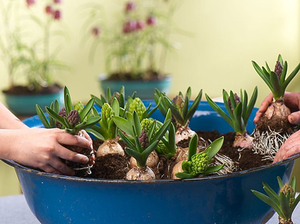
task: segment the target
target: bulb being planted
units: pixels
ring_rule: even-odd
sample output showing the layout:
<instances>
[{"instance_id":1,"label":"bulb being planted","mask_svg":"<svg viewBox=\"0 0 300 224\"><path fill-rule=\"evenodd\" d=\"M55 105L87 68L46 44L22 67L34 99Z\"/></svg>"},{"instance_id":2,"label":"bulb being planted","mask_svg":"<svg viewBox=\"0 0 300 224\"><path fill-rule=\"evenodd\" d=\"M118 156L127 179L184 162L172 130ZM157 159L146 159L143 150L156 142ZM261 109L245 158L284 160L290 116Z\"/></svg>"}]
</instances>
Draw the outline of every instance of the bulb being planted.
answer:
<instances>
[{"instance_id":1,"label":"bulb being planted","mask_svg":"<svg viewBox=\"0 0 300 224\"><path fill-rule=\"evenodd\" d=\"M234 130L236 134L234 144L233 142L233 147L236 147L252 149L252 137L249 136L246 130L246 126L250 115L255 104L257 97L257 91L258 93L257 87L255 87L248 105L248 95L246 91L240 91L240 97L236 94L234 94L231 90L229 95L224 89L223 92L223 99L225 107L226 107L227 113L220 108L206 93L206 98L211 107L223 118L227 121L227 122Z\"/></svg>"}]
</instances>

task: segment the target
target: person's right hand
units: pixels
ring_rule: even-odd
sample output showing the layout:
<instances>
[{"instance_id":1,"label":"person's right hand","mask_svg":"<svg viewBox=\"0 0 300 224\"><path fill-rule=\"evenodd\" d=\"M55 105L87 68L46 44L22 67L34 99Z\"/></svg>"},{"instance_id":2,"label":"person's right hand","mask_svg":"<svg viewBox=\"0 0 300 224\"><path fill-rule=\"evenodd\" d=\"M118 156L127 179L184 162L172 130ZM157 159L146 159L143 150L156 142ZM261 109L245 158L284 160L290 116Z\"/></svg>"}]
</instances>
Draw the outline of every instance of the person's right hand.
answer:
<instances>
[{"instance_id":1,"label":"person's right hand","mask_svg":"<svg viewBox=\"0 0 300 224\"><path fill-rule=\"evenodd\" d=\"M71 175L75 174L74 170L68 167L61 159L77 162L85 164L90 161L87 156L71 151L62 145L74 145L86 148L92 148L92 143L91 139L69 134L65 130L57 129L48 129L32 128L30 129L0 129L1 147L7 150L2 151L2 158L7 159L11 159L21 164L40 169L47 172L52 173Z\"/></svg>"},{"instance_id":2,"label":"person's right hand","mask_svg":"<svg viewBox=\"0 0 300 224\"><path fill-rule=\"evenodd\" d=\"M285 92L284 97L284 101L285 105L293 112L288 116L288 121L292 124L296 124L300 123L300 110L299 112L300 106L300 93L296 92ZM257 112L255 117L253 121L255 123L257 123L263 115L267 109L270 104L272 103L273 99L273 95L271 94L269 94L263 101L258 111Z\"/></svg>"}]
</instances>

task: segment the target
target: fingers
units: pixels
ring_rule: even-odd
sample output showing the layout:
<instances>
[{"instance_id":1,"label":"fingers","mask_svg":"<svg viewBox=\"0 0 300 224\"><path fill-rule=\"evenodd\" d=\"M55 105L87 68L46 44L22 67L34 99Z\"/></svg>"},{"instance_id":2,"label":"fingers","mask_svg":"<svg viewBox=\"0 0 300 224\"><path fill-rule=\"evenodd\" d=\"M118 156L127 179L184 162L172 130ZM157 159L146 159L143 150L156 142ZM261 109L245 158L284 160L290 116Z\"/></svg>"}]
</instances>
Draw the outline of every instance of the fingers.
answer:
<instances>
[{"instance_id":1,"label":"fingers","mask_svg":"<svg viewBox=\"0 0 300 224\"><path fill-rule=\"evenodd\" d=\"M58 143L65 145L74 145L85 148L91 148L92 146L92 142L90 138L88 140L87 138L76 135L72 135L65 132L61 133L60 132L57 136L57 139ZM86 133L85 131L86 135L89 135Z\"/></svg>"},{"instance_id":2,"label":"fingers","mask_svg":"<svg viewBox=\"0 0 300 224\"><path fill-rule=\"evenodd\" d=\"M58 174L63 174L72 176L75 175L75 171L74 170L70 168L65 164L58 158L54 159L53 159L49 161L49 163L54 170L58 172ZM49 172L48 170L47 172Z\"/></svg>"},{"instance_id":3,"label":"fingers","mask_svg":"<svg viewBox=\"0 0 300 224\"><path fill-rule=\"evenodd\" d=\"M298 112L291 113L288 117L289 124L290 123L296 125L299 123L300 123L300 111L296 111Z\"/></svg>"},{"instance_id":4,"label":"fingers","mask_svg":"<svg viewBox=\"0 0 300 224\"><path fill-rule=\"evenodd\" d=\"M59 144L56 148L56 153L55 153L58 157L69 161L76 162L80 163L85 164L89 162L89 158L86 156L82 154L74 152L60 145Z\"/></svg>"},{"instance_id":5,"label":"fingers","mask_svg":"<svg viewBox=\"0 0 300 224\"><path fill-rule=\"evenodd\" d=\"M273 94L269 94L263 101L259 109L256 113L256 115L253 121L255 123L257 123L263 115L267 109L270 104L272 103L273 99Z\"/></svg>"},{"instance_id":6,"label":"fingers","mask_svg":"<svg viewBox=\"0 0 300 224\"><path fill-rule=\"evenodd\" d=\"M62 174L62 173L50 165L48 164L43 166L42 166L39 168L46 172L51 173L58 174Z\"/></svg>"}]
</instances>

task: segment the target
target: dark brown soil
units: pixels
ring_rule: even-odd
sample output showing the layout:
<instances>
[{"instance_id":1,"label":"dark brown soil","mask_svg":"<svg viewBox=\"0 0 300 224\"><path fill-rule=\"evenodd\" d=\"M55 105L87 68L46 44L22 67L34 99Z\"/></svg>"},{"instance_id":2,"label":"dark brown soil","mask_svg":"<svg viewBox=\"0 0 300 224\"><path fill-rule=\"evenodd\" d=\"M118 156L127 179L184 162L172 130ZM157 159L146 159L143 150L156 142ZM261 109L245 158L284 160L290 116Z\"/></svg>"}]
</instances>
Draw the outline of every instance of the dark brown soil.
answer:
<instances>
[{"instance_id":1,"label":"dark brown soil","mask_svg":"<svg viewBox=\"0 0 300 224\"><path fill-rule=\"evenodd\" d=\"M58 93L63 88L58 84L53 84L53 85L45 87L42 87L42 89L38 91L34 89L30 88L27 86L13 86L8 89L4 90L3 89L3 93L15 95L30 95L45 94Z\"/></svg>"},{"instance_id":2,"label":"dark brown soil","mask_svg":"<svg viewBox=\"0 0 300 224\"><path fill-rule=\"evenodd\" d=\"M199 145L207 145L214 140L224 135L224 142L222 147L219 153L225 155L229 157L239 166L237 170L245 170L269 164L272 162L270 161L262 161L262 156L255 154L249 149L245 149L239 152L237 148L232 147L233 142L235 137L235 133L231 132L223 135L214 130L209 132L205 131L198 131L197 133L200 138L205 139L199 141ZM117 154L113 154L102 157L96 159L96 162L92 169L92 175L88 176L93 178L116 179L125 179L126 173L130 170L129 163L129 156L122 156ZM168 159L164 156L160 156L160 160L158 165L154 172L156 175L156 179L171 179L171 172L175 163L174 159ZM97 150L102 141L97 140L93 140L94 149ZM120 141L119 143L125 147L124 142ZM185 147L187 142L182 142Z\"/></svg>"},{"instance_id":3,"label":"dark brown soil","mask_svg":"<svg viewBox=\"0 0 300 224\"><path fill-rule=\"evenodd\" d=\"M128 81L152 81L161 80L165 78L165 75L162 74L156 71L148 71L146 72L133 75L130 73L114 73L109 76L108 80L115 81L125 80Z\"/></svg>"},{"instance_id":4,"label":"dark brown soil","mask_svg":"<svg viewBox=\"0 0 300 224\"><path fill-rule=\"evenodd\" d=\"M293 129L294 126L288 122L288 119L283 119L277 116L274 116L270 119L266 118L268 117L263 116L259 121L256 126L256 129L260 131L261 133L267 131L271 130L269 129L276 131L280 133L290 133L294 130Z\"/></svg>"}]
</instances>

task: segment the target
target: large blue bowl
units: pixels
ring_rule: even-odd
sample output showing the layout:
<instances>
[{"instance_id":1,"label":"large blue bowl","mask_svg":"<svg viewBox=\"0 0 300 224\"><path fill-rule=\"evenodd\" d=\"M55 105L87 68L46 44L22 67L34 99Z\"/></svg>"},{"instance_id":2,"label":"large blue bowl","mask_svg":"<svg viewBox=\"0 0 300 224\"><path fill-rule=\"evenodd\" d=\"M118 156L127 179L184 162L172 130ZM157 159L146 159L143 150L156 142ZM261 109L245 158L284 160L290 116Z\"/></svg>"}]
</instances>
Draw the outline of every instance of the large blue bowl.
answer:
<instances>
[{"instance_id":1,"label":"large blue bowl","mask_svg":"<svg viewBox=\"0 0 300 224\"><path fill-rule=\"evenodd\" d=\"M129 181L123 180L111 180L71 177L46 173L25 167L12 161L5 161L15 168L28 204L33 213L43 224L64 223L107 223L111 224L142 223L173 223L203 224L222 223L228 224L239 223L262 223L271 209L252 194L251 189L262 191L262 182L266 182L274 189L278 191L277 176L281 177L285 183L289 180L295 160L298 156L278 163L221 176L213 176L188 180L156 180L152 182ZM217 130L221 133L225 133L231 130L230 126L217 114L210 107L206 102L202 102L191 122L191 128L195 130ZM35 116L24 122L33 127L41 127L39 119ZM161 112L155 112L153 116L162 121ZM252 131L254 126L250 121L248 131ZM254 110L250 118L252 121L256 110ZM218 104L223 108L224 104Z\"/></svg>"}]
</instances>

